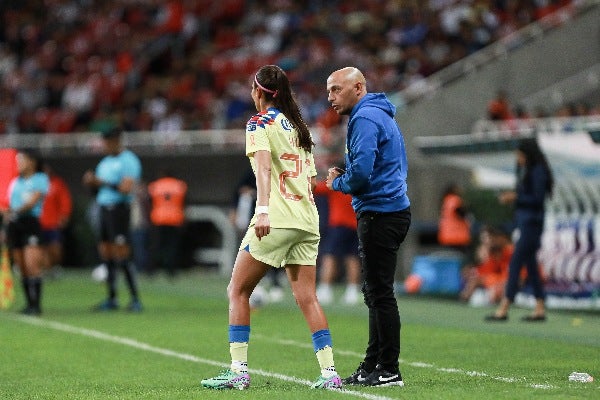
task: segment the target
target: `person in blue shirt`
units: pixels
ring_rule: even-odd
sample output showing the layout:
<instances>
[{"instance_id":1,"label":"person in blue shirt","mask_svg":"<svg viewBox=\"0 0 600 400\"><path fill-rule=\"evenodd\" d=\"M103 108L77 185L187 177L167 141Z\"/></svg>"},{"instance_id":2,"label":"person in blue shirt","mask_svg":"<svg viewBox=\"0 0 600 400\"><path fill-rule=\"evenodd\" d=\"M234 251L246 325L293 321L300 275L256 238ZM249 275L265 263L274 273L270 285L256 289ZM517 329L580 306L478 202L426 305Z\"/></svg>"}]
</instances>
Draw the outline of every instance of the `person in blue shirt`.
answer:
<instances>
[{"instance_id":1,"label":"person in blue shirt","mask_svg":"<svg viewBox=\"0 0 600 400\"><path fill-rule=\"evenodd\" d=\"M533 313L522 318L527 322L540 322L546 320L545 307L545 293L537 259L537 253L540 248L545 216L545 200L552 194L554 182L553 175L546 158L542 152L535 138L524 139L519 143L516 154L517 162L516 175L517 179L516 190L500 193L499 202L503 204L514 204L516 225L519 233L509 265L509 273L504 296L495 312L485 317L485 321L508 321L508 311L518 291L520 272L524 265L527 271L527 279L532 287L536 303Z\"/></svg>"},{"instance_id":2,"label":"person in blue shirt","mask_svg":"<svg viewBox=\"0 0 600 400\"><path fill-rule=\"evenodd\" d=\"M400 245L405 239L411 222L410 203L407 193L407 158L403 136L394 118L396 109L382 93L368 93L366 81L361 71L353 67L346 67L332 73L327 80L328 101L338 114L349 116L346 141L345 169L329 168L326 185L331 189L352 195L352 205L357 215L358 225L357 230L363 279L362 290L369 314L369 333L366 354L356 371L343 381L347 384L358 384L372 386L404 386L399 367L400 339L400 318L394 291L394 279L397 263L397 253Z\"/></svg>"},{"instance_id":3,"label":"person in blue shirt","mask_svg":"<svg viewBox=\"0 0 600 400\"><path fill-rule=\"evenodd\" d=\"M30 315L41 315L42 271L45 254L42 245L42 233L39 219L41 214L43 202L49 188L49 180L47 175L41 171L42 166L40 158L33 152L25 150L18 150L16 157L18 176L13 179L9 185L9 208L5 217L8 222L7 238L13 261L19 266L22 278L23 289L27 304L22 313Z\"/></svg>"},{"instance_id":4,"label":"person in blue shirt","mask_svg":"<svg viewBox=\"0 0 600 400\"><path fill-rule=\"evenodd\" d=\"M102 132L103 139L107 155L101 160L94 171L88 170L83 177L83 184L96 191L96 201L100 208L100 241L98 247L99 254L108 271L106 282L108 287L108 298L95 307L95 311L109 311L118 309L116 285L117 272L120 268L124 273L131 297L131 301L127 307L129 311L138 312L143 309L139 298L135 272L130 262L131 252L129 233L130 229L130 211L135 185L141 178L142 167L139 158L131 151L123 147L121 143L121 131L118 127Z\"/></svg>"}]
</instances>

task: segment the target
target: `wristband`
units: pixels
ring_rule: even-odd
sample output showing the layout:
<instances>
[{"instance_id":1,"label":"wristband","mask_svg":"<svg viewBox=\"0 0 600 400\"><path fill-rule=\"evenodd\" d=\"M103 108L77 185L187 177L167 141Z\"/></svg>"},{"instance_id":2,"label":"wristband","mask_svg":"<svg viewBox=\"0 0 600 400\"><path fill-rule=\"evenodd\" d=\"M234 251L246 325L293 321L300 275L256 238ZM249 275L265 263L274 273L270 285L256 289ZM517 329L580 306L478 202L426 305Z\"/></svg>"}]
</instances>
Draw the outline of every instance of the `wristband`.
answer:
<instances>
[{"instance_id":1,"label":"wristband","mask_svg":"<svg viewBox=\"0 0 600 400\"><path fill-rule=\"evenodd\" d=\"M267 206L256 206L256 214L269 214L269 207Z\"/></svg>"}]
</instances>

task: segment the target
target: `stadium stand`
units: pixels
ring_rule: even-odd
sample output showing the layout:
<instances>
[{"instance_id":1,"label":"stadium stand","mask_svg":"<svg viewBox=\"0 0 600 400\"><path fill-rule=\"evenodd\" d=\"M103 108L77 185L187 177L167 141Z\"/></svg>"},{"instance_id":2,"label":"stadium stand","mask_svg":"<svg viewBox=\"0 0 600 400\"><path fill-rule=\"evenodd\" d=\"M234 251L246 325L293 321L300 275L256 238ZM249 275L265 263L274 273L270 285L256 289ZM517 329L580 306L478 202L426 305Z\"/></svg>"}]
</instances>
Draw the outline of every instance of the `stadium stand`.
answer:
<instances>
[{"instance_id":1,"label":"stadium stand","mask_svg":"<svg viewBox=\"0 0 600 400\"><path fill-rule=\"evenodd\" d=\"M247 77L264 63L277 63L289 72L309 123L314 124L328 108L322 89L326 77L332 68L353 64L365 71L372 90L393 93L421 86L425 78L441 70L448 74L456 61L477 53L491 43L502 42L504 46L515 46L526 38L515 33L535 21L544 21L543 27L559 25L568 20L582 2L573 0L535 1L465 1L443 0L417 1L320 1L170 0L165 2L120 0L87 2L74 0L0 2L0 133L90 131L94 121L107 117L120 120L130 132L163 129L181 130L240 127L250 106L247 94Z\"/></svg>"}]
</instances>

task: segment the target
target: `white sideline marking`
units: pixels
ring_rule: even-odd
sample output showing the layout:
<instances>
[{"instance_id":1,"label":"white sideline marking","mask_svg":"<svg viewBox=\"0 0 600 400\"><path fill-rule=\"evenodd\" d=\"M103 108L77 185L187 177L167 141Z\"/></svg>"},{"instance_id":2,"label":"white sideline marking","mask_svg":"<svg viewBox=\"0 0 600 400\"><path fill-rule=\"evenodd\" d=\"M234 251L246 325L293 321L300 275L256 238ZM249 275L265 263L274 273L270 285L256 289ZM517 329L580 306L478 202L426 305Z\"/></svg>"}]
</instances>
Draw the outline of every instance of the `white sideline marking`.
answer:
<instances>
[{"instance_id":1,"label":"white sideline marking","mask_svg":"<svg viewBox=\"0 0 600 400\"><path fill-rule=\"evenodd\" d=\"M495 380L508 383L525 382L528 387L536 389L554 389L555 386L548 384L542 384L528 383L522 378L494 376L488 374L484 372L474 371L469 371L457 368L450 368L438 367L433 364L421 362L410 362L400 359L399 362L413 367L422 368L430 368L439 372L454 373L475 377L486 377ZM255 339L268 340L279 344L290 345L302 348L312 348L312 345L287 339L275 339L259 334L253 334L251 338ZM334 354L337 355L353 356L361 358L365 355L363 354L351 351L342 350L335 348Z\"/></svg>"},{"instance_id":2,"label":"white sideline marking","mask_svg":"<svg viewBox=\"0 0 600 400\"><path fill-rule=\"evenodd\" d=\"M172 357L192 362L225 368L229 367L229 364L224 363L191 355L153 346L127 337L116 336L99 331L70 325L54 321L42 319L38 317L20 316L14 316L13 318L22 322L37 326L49 328L60 331L89 337L109 342L120 344L169 357ZM308 386L312 383L311 381L258 369L249 369L250 373ZM344 389L338 390L331 389L330 392L364 398L371 400L395 400L392 398Z\"/></svg>"}]
</instances>

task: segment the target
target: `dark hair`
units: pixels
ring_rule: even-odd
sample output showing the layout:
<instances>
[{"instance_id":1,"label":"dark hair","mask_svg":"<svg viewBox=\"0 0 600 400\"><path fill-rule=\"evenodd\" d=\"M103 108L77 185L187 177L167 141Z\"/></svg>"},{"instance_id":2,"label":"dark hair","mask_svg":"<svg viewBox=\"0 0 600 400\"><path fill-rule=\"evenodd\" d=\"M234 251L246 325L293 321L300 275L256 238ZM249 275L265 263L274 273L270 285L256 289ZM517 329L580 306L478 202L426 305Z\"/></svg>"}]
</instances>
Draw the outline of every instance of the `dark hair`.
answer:
<instances>
[{"instance_id":1,"label":"dark hair","mask_svg":"<svg viewBox=\"0 0 600 400\"><path fill-rule=\"evenodd\" d=\"M122 130L120 127L116 126L111 126L107 128L106 128L101 131L101 134L104 139L108 139L113 138L120 137Z\"/></svg>"},{"instance_id":2,"label":"dark hair","mask_svg":"<svg viewBox=\"0 0 600 400\"><path fill-rule=\"evenodd\" d=\"M260 68L256 74L255 79L258 84L268 90L263 92L267 99L273 103L288 119L298 133L299 146L310 153L314 145L308 127L303 118L294 97L288 77L280 67L275 65L267 65Z\"/></svg>"},{"instance_id":3,"label":"dark hair","mask_svg":"<svg viewBox=\"0 0 600 400\"><path fill-rule=\"evenodd\" d=\"M18 152L24 155L35 163L35 172L42 172L44 163L42 158L40 154L36 151L32 149L19 149Z\"/></svg>"},{"instance_id":4,"label":"dark hair","mask_svg":"<svg viewBox=\"0 0 600 400\"><path fill-rule=\"evenodd\" d=\"M520 141L517 149L525 155L526 163L524 179L529 179L529 172L534 165L541 165L546 171L548 178L546 186L546 193L551 194L553 193L554 180L553 175L546 158L539 146L536 138L528 138Z\"/></svg>"}]
</instances>

